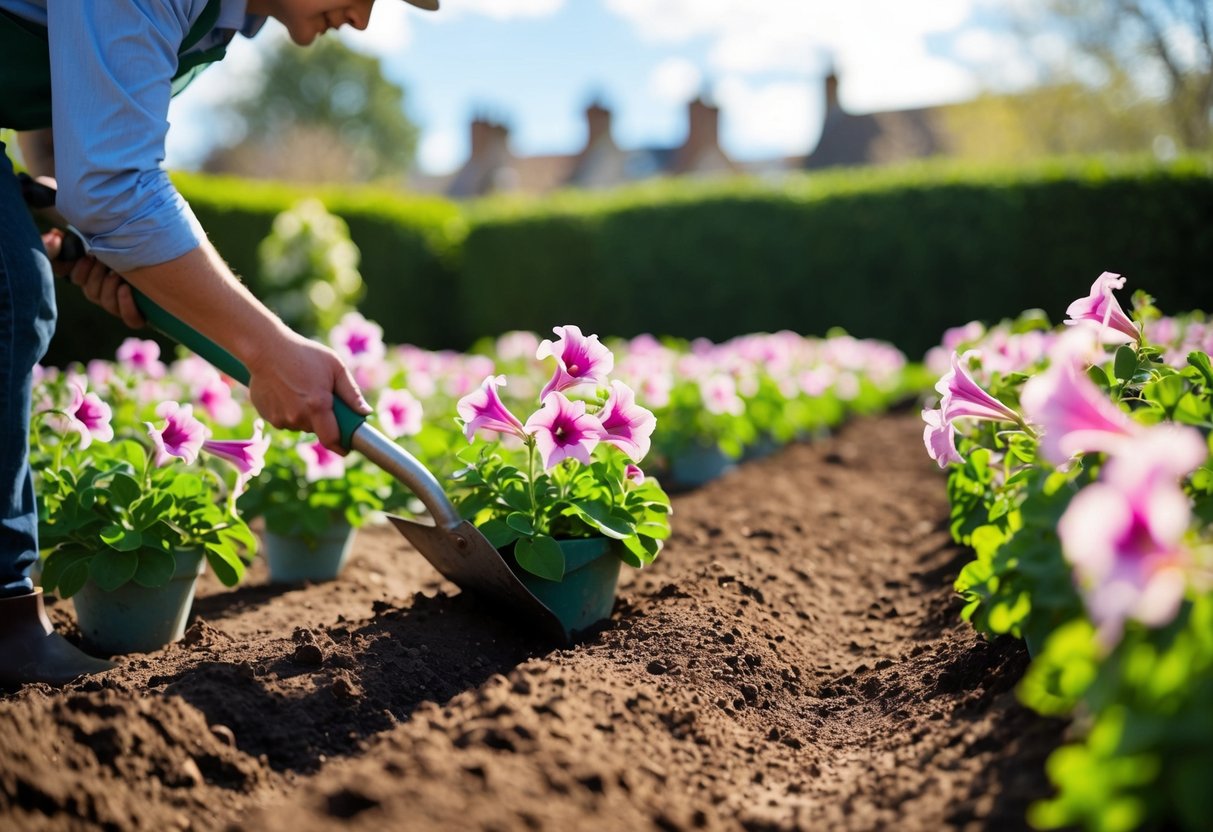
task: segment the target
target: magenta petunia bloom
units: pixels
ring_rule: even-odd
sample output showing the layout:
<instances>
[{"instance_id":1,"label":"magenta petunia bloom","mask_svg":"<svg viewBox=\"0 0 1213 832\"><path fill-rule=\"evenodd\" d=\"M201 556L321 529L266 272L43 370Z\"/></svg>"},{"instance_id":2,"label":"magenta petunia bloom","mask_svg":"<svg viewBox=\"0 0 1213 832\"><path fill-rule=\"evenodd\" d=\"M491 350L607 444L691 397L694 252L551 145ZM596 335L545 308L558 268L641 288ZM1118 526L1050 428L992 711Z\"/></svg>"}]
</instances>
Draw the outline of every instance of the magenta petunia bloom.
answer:
<instances>
[{"instance_id":1,"label":"magenta petunia bloom","mask_svg":"<svg viewBox=\"0 0 1213 832\"><path fill-rule=\"evenodd\" d=\"M182 405L175 401L167 401L160 404L155 411L157 416L166 419L164 428L158 428L150 422L145 424L156 451L154 465L162 467L175 457L187 463L194 462L205 441L210 435L210 430L192 414L192 405Z\"/></svg>"},{"instance_id":2,"label":"magenta petunia bloom","mask_svg":"<svg viewBox=\"0 0 1213 832\"><path fill-rule=\"evenodd\" d=\"M1174 618L1184 594L1189 555L1182 542L1191 520L1190 503L1177 481L1206 460L1208 449L1200 434L1191 428L1166 425L1150 429L1121 448L1105 467L1101 480L1083 489L1071 501L1057 527L1065 557L1073 566L1076 580L1102 643L1110 649L1120 639L1125 621L1131 619L1153 627L1162 626Z\"/></svg>"},{"instance_id":3,"label":"magenta petunia bloom","mask_svg":"<svg viewBox=\"0 0 1213 832\"><path fill-rule=\"evenodd\" d=\"M705 410L713 414L720 414L741 415L745 410L745 401L738 395L736 382L731 376L721 373L713 373L699 382L699 387Z\"/></svg>"},{"instance_id":4,"label":"magenta petunia bloom","mask_svg":"<svg viewBox=\"0 0 1213 832\"><path fill-rule=\"evenodd\" d=\"M166 367L160 360L160 348L158 343L152 340L133 338L126 338L118 348L116 356L119 363L126 368L146 375L151 378L160 378L165 375Z\"/></svg>"},{"instance_id":5,"label":"magenta petunia bloom","mask_svg":"<svg viewBox=\"0 0 1213 832\"><path fill-rule=\"evenodd\" d=\"M213 371L196 379L194 389L194 400L214 423L227 427L238 425L243 419L243 410L240 404L233 396L231 388L218 372Z\"/></svg>"},{"instance_id":6,"label":"magenta petunia bloom","mask_svg":"<svg viewBox=\"0 0 1213 832\"><path fill-rule=\"evenodd\" d=\"M340 322L334 326L329 335L330 345L348 362L359 363L367 361L378 361L384 358L386 352L382 327L356 312L349 312L343 316Z\"/></svg>"},{"instance_id":7,"label":"magenta petunia bloom","mask_svg":"<svg viewBox=\"0 0 1213 832\"><path fill-rule=\"evenodd\" d=\"M344 477L347 463L346 458L331 451L318 441L313 439L301 441L296 447L296 451L305 462L305 479L309 483L324 479L339 479Z\"/></svg>"},{"instance_id":8,"label":"magenta petunia bloom","mask_svg":"<svg viewBox=\"0 0 1213 832\"><path fill-rule=\"evenodd\" d=\"M924 444L929 455L942 469L951 463L964 463L965 459L957 450L955 442L955 429L951 422L945 420L940 409L928 410L924 409L920 412L925 424L923 435Z\"/></svg>"},{"instance_id":9,"label":"magenta petunia bloom","mask_svg":"<svg viewBox=\"0 0 1213 832\"><path fill-rule=\"evenodd\" d=\"M1066 310L1067 318L1063 323L1069 326L1098 326L1101 340L1105 343L1118 343L1141 342L1141 332L1124 311L1112 293L1116 289L1123 288L1125 277L1104 271L1093 283L1088 296L1073 301Z\"/></svg>"},{"instance_id":10,"label":"magenta petunia bloom","mask_svg":"<svg viewBox=\"0 0 1213 832\"><path fill-rule=\"evenodd\" d=\"M606 384L608 375L614 367L614 357L610 350L600 343L597 335L584 336L576 325L556 326L553 331L560 338L554 342L549 339L541 341L535 355L539 359L554 357L557 363L557 368L553 376L540 392L540 399L545 400L550 392L561 391L582 383Z\"/></svg>"},{"instance_id":11,"label":"magenta petunia bloom","mask_svg":"<svg viewBox=\"0 0 1213 832\"><path fill-rule=\"evenodd\" d=\"M260 418L254 421L254 435L248 440L205 440L201 448L206 452L224 459L235 466L239 474L235 489L236 494L242 493L248 481L260 474L264 467L266 453L270 443L270 438L263 434L264 423Z\"/></svg>"},{"instance_id":12,"label":"magenta petunia bloom","mask_svg":"<svg viewBox=\"0 0 1213 832\"><path fill-rule=\"evenodd\" d=\"M1041 454L1055 466L1064 464L1076 454L1088 452L1112 452L1130 438L1140 433L1143 428L1119 408L1090 380L1074 360L1064 359L1058 360L1044 372L1027 380L1021 393L1021 403L1028 418L1043 431L1039 445Z\"/></svg>"},{"instance_id":13,"label":"magenta petunia bloom","mask_svg":"<svg viewBox=\"0 0 1213 832\"><path fill-rule=\"evenodd\" d=\"M940 407L943 419L950 423L957 418L967 417L982 420L1010 422L1023 425L1023 421L1018 413L989 394L976 383L966 369L970 356L976 355L977 351L970 350L962 354L952 352L951 369L937 383L935 388L942 396Z\"/></svg>"},{"instance_id":14,"label":"magenta petunia bloom","mask_svg":"<svg viewBox=\"0 0 1213 832\"><path fill-rule=\"evenodd\" d=\"M526 422L525 429L533 437L542 459L545 470L549 470L562 460L572 458L588 465L591 461L590 455L599 442L605 438L605 431L597 417L586 412L585 401L572 401L560 392L551 392L544 398L542 408L531 415Z\"/></svg>"},{"instance_id":15,"label":"magenta petunia bloom","mask_svg":"<svg viewBox=\"0 0 1213 832\"><path fill-rule=\"evenodd\" d=\"M376 414L386 434L392 438L420 433L422 426L423 408L421 403L407 390L385 389L380 393L376 408Z\"/></svg>"},{"instance_id":16,"label":"magenta petunia bloom","mask_svg":"<svg viewBox=\"0 0 1213 832\"><path fill-rule=\"evenodd\" d=\"M648 453L651 442L650 438L656 426L656 417L649 410L636 404L634 391L621 381L616 380L611 382L611 392L601 411L597 415L605 434L601 440L620 449L634 462L640 462Z\"/></svg>"},{"instance_id":17,"label":"magenta petunia bloom","mask_svg":"<svg viewBox=\"0 0 1213 832\"><path fill-rule=\"evenodd\" d=\"M479 388L460 399L457 403L457 411L464 426L464 432L470 444L473 440L476 432L481 429L525 437L526 432L521 421L508 410L497 393L497 388L506 384L505 375L486 376Z\"/></svg>"},{"instance_id":18,"label":"magenta petunia bloom","mask_svg":"<svg viewBox=\"0 0 1213 832\"><path fill-rule=\"evenodd\" d=\"M84 388L79 382L73 382L68 385L72 395L72 399L64 410L67 416L67 423L64 427L64 432L74 432L80 437L79 448L88 448L94 438L108 443L115 436L112 424L112 408L94 393L90 392L86 393Z\"/></svg>"},{"instance_id":19,"label":"magenta petunia bloom","mask_svg":"<svg viewBox=\"0 0 1213 832\"><path fill-rule=\"evenodd\" d=\"M629 481L638 486L644 483L646 476L643 471L639 466L632 464L628 464L625 469L625 478Z\"/></svg>"}]
</instances>

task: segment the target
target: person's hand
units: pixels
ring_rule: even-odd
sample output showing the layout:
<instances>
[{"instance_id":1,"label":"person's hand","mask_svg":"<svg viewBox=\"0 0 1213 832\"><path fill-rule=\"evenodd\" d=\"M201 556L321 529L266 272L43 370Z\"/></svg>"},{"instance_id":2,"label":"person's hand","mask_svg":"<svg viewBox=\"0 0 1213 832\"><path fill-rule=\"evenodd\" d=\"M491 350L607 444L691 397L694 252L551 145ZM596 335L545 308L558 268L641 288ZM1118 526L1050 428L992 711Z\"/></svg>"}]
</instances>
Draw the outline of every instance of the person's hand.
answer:
<instances>
[{"instance_id":1,"label":"person's hand","mask_svg":"<svg viewBox=\"0 0 1213 832\"><path fill-rule=\"evenodd\" d=\"M328 450L344 455L347 450L341 446L339 429L333 409L334 393L357 413L368 416L372 410L363 397L351 373L333 350L288 331L281 342L276 342L272 348L262 351L255 360L245 362L250 374L249 393L253 406L270 424L282 429L311 431Z\"/></svg>"},{"instance_id":2,"label":"person's hand","mask_svg":"<svg viewBox=\"0 0 1213 832\"><path fill-rule=\"evenodd\" d=\"M131 288L121 277L90 254L74 261L66 262L58 260L63 241L63 232L58 229L52 229L41 236L54 272L57 276L69 278L74 285L80 287L86 298L121 320L131 329L141 329L146 325L146 321L136 305Z\"/></svg>"}]
</instances>

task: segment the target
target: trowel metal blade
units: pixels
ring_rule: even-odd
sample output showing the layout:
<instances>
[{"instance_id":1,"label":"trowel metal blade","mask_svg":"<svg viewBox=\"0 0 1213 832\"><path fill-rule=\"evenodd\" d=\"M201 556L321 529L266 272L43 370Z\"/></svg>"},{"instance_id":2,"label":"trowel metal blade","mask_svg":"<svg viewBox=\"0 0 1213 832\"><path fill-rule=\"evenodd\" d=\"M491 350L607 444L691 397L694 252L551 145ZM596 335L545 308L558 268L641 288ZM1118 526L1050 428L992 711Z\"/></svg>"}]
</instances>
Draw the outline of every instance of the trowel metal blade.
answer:
<instances>
[{"instance_id":1,"label":"trowel metal blade","mask_svg":"<svg viewBox=\"0 0 1213 832\"><path fill-rule=\"evenodd\" d=\"M557 616L527 589L499 553L476 527L466 520L452 530L388 515L388 519L443 576L464 590L476 593L491 602L496 602L530 616L557 640L567 642L568 636Z\"/></svg>"}]
</instances>

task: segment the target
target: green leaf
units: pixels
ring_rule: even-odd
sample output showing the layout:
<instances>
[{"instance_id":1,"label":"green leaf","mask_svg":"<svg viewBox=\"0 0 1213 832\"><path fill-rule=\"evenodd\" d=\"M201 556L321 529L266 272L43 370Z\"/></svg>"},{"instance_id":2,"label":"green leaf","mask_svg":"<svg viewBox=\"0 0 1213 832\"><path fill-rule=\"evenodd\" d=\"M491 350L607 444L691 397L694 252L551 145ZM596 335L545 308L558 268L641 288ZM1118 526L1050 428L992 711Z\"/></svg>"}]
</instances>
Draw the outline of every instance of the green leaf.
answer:
<instances>
[{"instance_id":1,"label":"green leaf","mask_svg":"<svg viewBox=\"0 0 1213 832\"><path fill-rule=\"evenodd\" d=\"M219 580L226 586L231 587L239 583L243 576L246 568L242 560L230 548L214 544L207 544L206 549L207 560Z\"/></svg>"},{"instance_id":2,"label":"green leaf","mask_svg":"<svg viewBox=\"0 0 1213 832\"><path fill-rule=\"evenodd\" d=\"M1110 389L1111 383L1106 373L1101 366L1092 364L1087 370L1087 374L1089 379L1106 391Z\"/></svg>"},{"instance_id":3,"label":"green leaf","mask_svg":"<svg viewBox=\"0 0 1213 832\"><path fill-rule=\"evenodd\" d=\"M1188 354L1187 359L1187 363L1195 368L1201 373L1204 378L1206 388L1213 390L1213 366L1211 366L1210 359L1208 355L1202 352L1193 352Z\"/></svg>"},{"instance_id":4,"label":"green leaf","mask_svg":"<svg viewBox=\"0 0 1213 832\"><path fill-rule=\"evenodd\" d=\"M563 514L572 514L584 520L587 524L600 531L606 536L621 540L633 535L635 531L635 523L626 515L615 514L608 506L598 502L578 501L570 504Z\"/></svg>"},{"instance_id":5,"label":"green leaf","mask_svg":"<svg viewBox=\"0 0 1213 832\"><path fill-rule=\"evenodd\" d=\"M160 492L142 498L132 506L132 522L139 531L145 530L171 511L174 502L172 496L166 493Z\"/></svg>"},{"instance_id":6,"label":"green leaf","mask_svg":"<svg viewBox=\"0 0 1213 832\"><path fill-rule=\"evenodd\" d=\"M50 552L45 558L40 580L41 585L48 591L53 591L58 587L67 568L80 561L86 561L92 557L92 553L78 549L71 549L61 548ZM87 563L84 574L87 578Z\"/></svg>"},{"instance_id":7,"label":"green leaf","mask_svg":"<svg viewBox=\"0 0 1213 832\"><path fill-rule=\"evenodd\" d=\"M1143 389L1143 394L1147 399L1158 403L1169 413L1174 409L1187 390L1187 381L1180 375L1176 373L1164 376L1146 385Z\"/></svg>"},{"instance_id":8,"label":"green leaf","mask_svg":"<svg viewBox=\"0 0 1213 832\"><path fill-rule=\"evenodd\" d=\"M112 501L118 505L129 506L139 499L141 492L140 484L132 477L124 473L116 473L110 482L109 491Z\"/></svg>"},{"instance_id":9,"label":"green leaf","mask_svg":"<svg viewBox=\"0 0 1213 832\"><path fill-rule=\"evenodd\" d=\"M144 549L139 552L138 565L132 578L135 583L141 586L151 588L162 586L171 579L176 566L174 556L169 552L159 549Z\"/></svg>"},{"instance_id":10,"label":"green leaf","mask_svg":"<svg viewBox=\"0 0 1213 832\"><path fill-rule=\"evenodd\" d=\"M518 538L521 534L499 519L492 519L478 527L480 531L494 548L501 549Z\"/></svg>"},{"instance_id":11,"label":"green leaf","mask_svg":"<svg viewBox=\"0 0 1213 832\"><path fill-rule=\"evenodd\" d=\"M90 572L90 562L95 556L90 556L73 562L64 569L58 580L58 588L57 593L61 598L66 599L76 594L88 580Z\"/></svg>"},{"instance_id":12,"label":"green leaf","mask_svg":"<svg viewBox=\"0 0 1213 832\"><path fill-rule=\"evenodd\" d=\"M557 542L549 536L541 535L532 538L524 538L517 541L514 551L515 558L521 567L531 573L552 581L560 581L564 578L565 564L564 555Z\"/></svg>"},{"instance_id":13,"label":"green leaf","mask_svg":"<svg viewBox=\"0 0 1213 832\"><path fill-rule=\"evenodd\" d=\"M640 562L637 566L646 565L653 562L661 550L663 543L659 540L645 536L634 535L623 539L623 543L627 551L635 555Z\"/></svg>"},{"instance_id":14,"label":"green leaf","mask_svg":"<svg viewBox=\"0 0 1213 832\"><path fill-rule=\"evenodd\" d=\"M506 524L520 535L529 537L535 534L535 529L531 519L528 515L518 512L511 512L505 519Z\"/></svg>"},{"instance_id":15,"label":"green leaf","mask_svg":"<svg viewBox=\"0 0 1213 832\"><path fill-rule=\"evenodd\" d=\"M1133 346L1125 344L1116 351L1114 362L1114 376L1123 382L1130 381L1137 371L1138 365L1137 352Z\"/></svg>"},{"instance_id":16,"label":"green leaf","mask_svg":"<svg viewBox=\"0 0 1213 832\"><path fill-rule=\"evenodd\" d=\"M142 544L142 534L136 531L132 531L116 524L109 524L101 531L101 539L110 547L121 552L128 552L140 548Z\"/></svg>"},{"instance_id":17,"label":"green leaf","mask_svg":"<svg viewBox=\"0 0 1213 832\"><path fill-rule=\"evenodd\" d=\"M111 552L102 552L92 558L89 568L89 576L98 587L106 591L112 591L125 584L132 579L138 567L139 561L139 555L133 550Z\"/></svg>"}]
</instances>

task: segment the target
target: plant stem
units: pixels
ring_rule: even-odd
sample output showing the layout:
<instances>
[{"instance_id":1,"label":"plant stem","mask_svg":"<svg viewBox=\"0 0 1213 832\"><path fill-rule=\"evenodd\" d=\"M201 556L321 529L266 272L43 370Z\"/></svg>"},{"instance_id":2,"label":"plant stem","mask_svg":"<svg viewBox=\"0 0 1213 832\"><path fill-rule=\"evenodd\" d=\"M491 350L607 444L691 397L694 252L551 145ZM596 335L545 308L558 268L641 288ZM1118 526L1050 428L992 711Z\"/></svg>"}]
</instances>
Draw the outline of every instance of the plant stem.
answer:
<instances>
[{"instance_id":1,"label":"plant stem","mask_svg":"<svg viewBox=\"0 0 1213 832\"><path fill-rule=\"evenodd\" d=\"M535 452L536 450L534 438L528 436L526 441L528 449L528 487L531 509L531 515L532 525L535 530L539 531L538 525L539 517L539 508L537 504L535 488Z\"/></svg>"}]
</instances>

